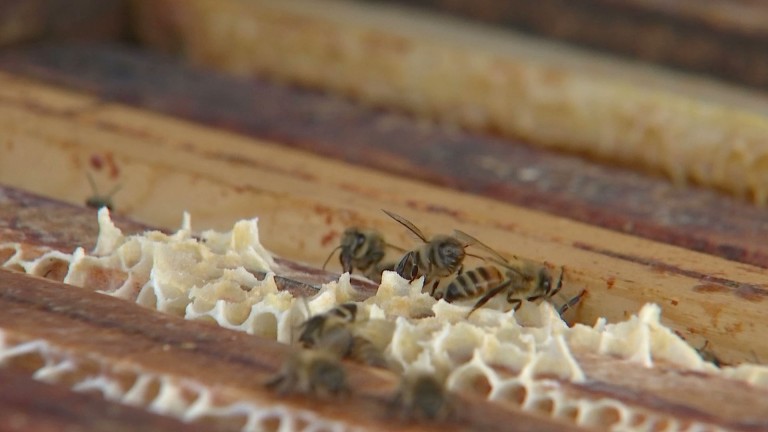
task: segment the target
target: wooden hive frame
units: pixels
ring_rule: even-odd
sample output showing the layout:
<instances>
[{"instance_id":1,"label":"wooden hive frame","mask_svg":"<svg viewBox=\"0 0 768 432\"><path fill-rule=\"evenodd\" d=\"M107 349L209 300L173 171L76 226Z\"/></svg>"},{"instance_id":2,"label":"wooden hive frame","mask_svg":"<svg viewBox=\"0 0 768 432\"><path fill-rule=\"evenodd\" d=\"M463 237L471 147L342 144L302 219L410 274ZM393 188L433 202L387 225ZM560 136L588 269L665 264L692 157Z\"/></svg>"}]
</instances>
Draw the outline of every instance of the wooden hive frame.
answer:
<instances>
[{"instance_id":1,"label":"wooden hive frame","mask_svg":"<svg viewBox=\"0 0 768 432\"><path fill-rule=\"evenodd\" d=\"M637 311L650 298L662 305L664 322L698 346L708 341L726 362L752 361L768 356L768 347L760 336L766 326L759 310L765 295L765 269L626 235L509 204L354 166L275 144L269 135L256 133L255 140L114 103L114 95L57 88L24 78L8 59L4 67L12 72L0 74L0 127L5 133L5 152L0 163L0 182L79 203L90 193L83 171L92 169L103 189L126 180L118 198L118 210L149 224L169 228L177 225L181 208L191 211L198 226L224 228L237 218L260 215L264 244L282 256L319 266L341 231L352 223L370 226L407 245L408 235L379 211L383 207L402 214L435 232L460 228L484 240L504 255L517 255L566 267L566 290L571 294L587 288L588 295L576 310L575 320L590 323L602 315L615 322ZM592 380L618 386L612 390L576 388L577 392L602 391L622 399L621 392L634 391L637 404L676 416L683 421L703 418L722 427L746 430L761 422L760 391L703 376L684 385L681 377L668 382L692 393L715 386L730 392L732 400L747 400L739 410L712 415L714 400L705 396L694 401L647 383L659 383L661 378L647 379L653 373L628 365L622 381L618 375L600 375L605 359L584 357L580 361L591 365ZM17 226L21 219L36 220L25 208L39 206L6 199L4 208L13 223L5 227L3 241L26 236ZM759 245L755 245L743 222L737 243L742 260L762 265ZM46 245L67 249L94 241L86 234ZM1 328L33 339L42 332L8 321ZM4 286L37 284L4 274ZM46 177L25 168L33 160L47 167ZM102 347L75 347L74 352L110 354ZM714 233L702 236L716 246L727 236ZM66 75L50 67L55 79L67 81ZM534 416L533 423L544 428L548 421ZM139 364L146 368L152 361L139 358ZM30 55L26 63L32 66L38 57ZM51 340L65 345L79 341ZM266 370L277 369L274 358ZM356 423L341 414L328 414ZM702 196L708 192L695 190L690 193ZM363 382L372 378L362 370ZM396 152L380 153L395 159ZM619 210L618 218L630 218Z\"/></svg>"}]
</instances>

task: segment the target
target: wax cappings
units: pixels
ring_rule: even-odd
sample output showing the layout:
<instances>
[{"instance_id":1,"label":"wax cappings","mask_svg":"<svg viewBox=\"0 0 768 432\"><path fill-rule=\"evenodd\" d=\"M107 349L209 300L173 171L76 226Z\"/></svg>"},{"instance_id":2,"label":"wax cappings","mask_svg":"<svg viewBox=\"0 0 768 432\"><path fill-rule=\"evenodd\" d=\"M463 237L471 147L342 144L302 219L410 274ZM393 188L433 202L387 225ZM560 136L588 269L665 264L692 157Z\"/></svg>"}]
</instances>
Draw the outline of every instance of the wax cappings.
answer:
<instances>
[{"instance_id":1,"label":"wax cappings","mask_svg":"<svg viewBox=\"0 0 768 432\"><path fill-rule=\"evenodd\" d=\"M586 376L572 352L592 352L630 360L651 368L657 359L692 370L719 374L768 387L768 368L752 364L719 369L701 359L692 347L659 322L660 308L650 303L623 323L607 324L602 319L593 326L578 324L569 329L549 303L525 304L519 311L510 313L482 307L466 319L470 306L447 303L422 293L421 278L410 283L393 272L385 272L376 295L358 304L358 320L369 339L384 352L392 367L400 371L427 370L445 377L449 390L476 394L502 404L511 404L570 420L581 426L596 426L617 430L658 427L662 430L680 430L681 425L671 417L625 405L620 400L580 398L562 391L560 381L582 382ZM106 293L184 318L208 320L223 327L289 343L296 340L298 325L311 315L321 313L356 297L348 274L322 286L317 294L304 301L276 288L273 271L279 270L272 256L259 242L257 219L238 221L230 232L207 231L193 237L189 215L185 215L181 229L170 235L155 231L126 237L112 222L106 209L99 211L100 234L93 254L79 249L70 254L52 250L26 260L20 244L0 244L0 251L15 250L2 265L42 276L54 265L67 265L66 283L85 287L93 272L117 273ZM185 419L225 415L243 417L243 430L257 430L263 421L280 418L287 431L308 423L287 417L297 413L274 405L259 407L246 403L223 407L212 405L204 387L196 383L162 376L150 376L134 370L137 377L132 388L121 388L106 375L85 378L72 387L81 390L97 388L108 398L142 406ZM35 376L55 383L57 375L78 368L43 341L18 345L0 343L0 363L26 349L38 352L47 360ZM710 424L685 424L687 430L711 430ZM252 272L268 273L261 281ZM328 423L329 429L340 429L342 425ZM309 411L301 416L315 416Z\"/></svg>"}]
</instances>

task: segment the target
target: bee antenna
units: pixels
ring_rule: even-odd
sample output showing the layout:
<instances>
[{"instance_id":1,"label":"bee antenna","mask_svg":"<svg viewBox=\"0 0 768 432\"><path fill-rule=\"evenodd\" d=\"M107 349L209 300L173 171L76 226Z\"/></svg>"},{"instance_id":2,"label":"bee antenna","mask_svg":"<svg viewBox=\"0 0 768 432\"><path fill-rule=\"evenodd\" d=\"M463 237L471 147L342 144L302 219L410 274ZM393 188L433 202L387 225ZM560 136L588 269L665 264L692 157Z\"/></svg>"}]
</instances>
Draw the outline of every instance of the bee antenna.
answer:
<instances>
[{"instance_id":1,"label":"bee antenna","mask_svg":"<svg viewBox=\"0 0 768 432\"><path fill-rule=\"evenodd\" d=\"M94 180L90 172L86 172L86 175L89 182L91 186L93 192L95 196L99 196L99 194L98 189Z\"/></svg>"},{"instance_id":2,"label":"bee antenna","mask_svg":"<svg viewBox=\"0 0 768 432\"><path fill-rule=\"evenodd\" d=\"M109 198L113 197L120 189L121 191L122 186L120 183L113 188L107 196Z\"/></svg>"},{"instance_id":3,"label":"bee antenna","mask_svg":"<svg viewBox=\"0 0 768 432\"><path fill-rule=\"evenodd\" d=\"M325 270L326 267L331 258L337 250L341 249L341 247L343 246L339 245L331 251L327 258L322 266L322 270Z\"/></svg>"}]
</instances>

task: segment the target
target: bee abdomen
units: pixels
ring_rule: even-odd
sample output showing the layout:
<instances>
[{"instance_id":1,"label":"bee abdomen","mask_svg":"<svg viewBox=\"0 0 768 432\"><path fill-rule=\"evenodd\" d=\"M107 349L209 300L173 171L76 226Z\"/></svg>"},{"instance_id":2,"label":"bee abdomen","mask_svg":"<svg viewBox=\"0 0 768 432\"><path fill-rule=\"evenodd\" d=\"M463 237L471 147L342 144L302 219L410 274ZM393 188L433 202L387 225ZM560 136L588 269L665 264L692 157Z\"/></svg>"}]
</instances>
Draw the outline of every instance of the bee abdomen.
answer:
<instances>
[{"instance_id":1,"label":"bee abdomen","mask_svg":"<svg viewBox=\"0 0 768 432\"><path fill-rule=\"evenodd\" d=\"M498 285L502 280L502 276L500 271L494 267L479 267L470 270L456 277L446 288L444 297L447 302L451 302L460 299L477 297L487 291L490 287Z\"/></svg>"}]
</instances>

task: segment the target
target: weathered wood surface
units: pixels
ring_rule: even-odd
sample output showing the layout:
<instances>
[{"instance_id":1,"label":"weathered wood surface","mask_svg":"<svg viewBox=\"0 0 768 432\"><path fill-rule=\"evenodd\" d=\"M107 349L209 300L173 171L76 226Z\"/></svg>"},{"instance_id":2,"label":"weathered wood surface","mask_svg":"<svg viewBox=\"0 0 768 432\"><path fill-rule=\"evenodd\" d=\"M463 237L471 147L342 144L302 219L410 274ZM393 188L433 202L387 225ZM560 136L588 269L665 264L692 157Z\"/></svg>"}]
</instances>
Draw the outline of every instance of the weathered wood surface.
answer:
<instances>
[{"instance_id":1,"label":"weathered wood surface","mask_svg":"<svg viewBox=\"0 0 768 432\"><path fill-rule=\"evenodd\" d=\"M768 103L764 92L629 61L553 42L401 6L339 0L311 1L305 0L244 2L233 0L134 0L136 29L141 40L149 46L168 49L168 45L183 47L180 52L192 62L243 76L265 76L352 97L373 105L403 110L419 116L511 138L520 138L529 143L665 175L678 184L694 182L763 204L768 203L768 177L764 166L768 163Z\"/></svg>"},{"instance_id":2,"label":"weathered wood surface","mask_svg":"<svg viewBox=\"0 0 768 432\"><path fill-rule=\"evenodd\" d=\"M260 391L260 384L279 368L280 360L287 352L286 347L198 322L184 322L141 308L133 304L89 292L106 287L90 286L83 290L16 274L0 271L0 308L16 311L0 320L0 329L14 341L22 334L24 341L39 338L79 359L99 357L106 371L115 365L125 367L124 361L117 361L123 350L144 354L130 356L134 366L146 372L166 374L173 373L179 378L196 380L207 386L220 385L222 375L225 389L231 387L235 376L249 376L236 387L247 392L237 397L239 401L249 400ZM687 372L660 364L651 370L633 362L576 353L588 379L583 383L558 382L570 397L591 400L614 398L637 410L682 422L701 422L747 431L768 427L768 391L702 373ZM375 418L387 404L387 391L393 391L393 380L358 368L359 379L353 387L361 392L352 396L374 403L354 407L365 410ZM20 206L32 220L44 218L43 212L34 212L37 202L46 202L30 195ZM503 419L490 417L478 423L474 416L484 416L484 408L476 407L468 420L473 427L481 427ZM86 224L94 219L88 209L70 214L74 224ZM29 364L12 362L17 373L29 373ZM186 366L179 371L166 365L182 361ZM517 407L507 403L503 407L518 416ZM99 336L86 341L77 335L86 333ZM534 426L546 428L550 422L537 423L539 418L534 416ZM518 426L525 431L528 418L523 416ZM63 412L68 398L56 401ZM68 330L54 334L47 330L53 327ZM48 238L55 239L59 234L53 231ZM311 408L317 410L323 404L313 404ZM83 241L93 241L85 233ZM58 240L51 240L51 245L58 245ZM0 385L0 401L4 397ZM36 412L28 406L27 413ZM56 203L48 202L48 209Z\"/></svg>"},{"instance_id":3,"label":"weathered wood surface","mask_svg":"<svg viewBox=\"0 0 768 432\"><path fill-rule=\"evenodd\" d=\"M177 226L183 208L194 214L193 227L227 229L235 219L258 216L264 245L284 257L317 265L324 261L346 226L359 225L381 230L388 241L408 248L414 245L411 235L381 212L382 207L405 216L431 234L461 229L481 239L506 256L516 256L565 267L565 296L574 295L585 289L589 292L570 319L591 324L600 315L616 322L636 312L647 302L656 302L663 308L663 321L699 347L707 340L720 357L729 363L768 357L768 341L763 337L766 326L764 307L768 270L602 229L507 204L361 168L265 142L247 138L102 101L93 96L44 86L0 73L0 129L5 130L4 156L0 161L0 182L80 203L90 192L84 175L94 157L109 158L114 165L116 176L94 171L106 187L118 182L124 185L116 201L118 212L164 228ZM26 168L33 164L46 171L46 177Z\"/></svg>"},{"instance_id":4,"label":"weathered wood surface","mask_svg":"<svg viewBox=\"0 0 768 432\"><path fill-rule=\"evenodd\" d=\"M385 3L397 3L424 7L428 9L601 49L652 62L664 64L753 86L768 89L768 8L764 2L746 0L733 1L727 0L704 1L694 0L662 1L658 0L549 0L532 2L525 0L489 0L470 2L447 0L384 0Z\"/></svg>"},{"instance_id":5,"label":"weathered wood surface","mask_svg":"<svg viewBox=\"0 0 768 432\"><path fill-rule=\"evenodd\" d=\"M193 432L214 431L224 430L210 424L202 425L192 422L183 422L169 417L157 415L142 409L104 400L100 395L75 393L60 385L47 384L11 370L0 368L0 430L10 432L49 432L66 431L70 432L101 431L127 432L140 430L150 432L181 430Z\"/></svg>"},{"instance_id":6,"label":"weathered wood surface","mask_svg":"<svg viewBox=\"0 0 768 432\"><path fill-rule=\"evenodd\" d=\"M259 80L244 80L187 66L166 57L116 45L51 44L0 53L0 69L86 92L102 103L119 102L297 148L363 166L483 196L749 264L768 267L768 244L754 240L768 235L766 210L721 193L694 186L676 187L663 179L588 161L573 155L560 154L513 142L424 122L401 114L376 110L336 97Z\"/></svg>"},{"instance_id":7,"label":"weathered wood surface","mask_svg":"<svg viewBox=\"0 0 768 432\"><path fill-rule=\"evenodd\" d=\"M302 397L277 398L264 384L279 371L292 349L285 345L205 323L185 320L150 310L116 298L0 269L0 327L7 343L21 343L43 339L56 352L73 359L77 365L68 380L95 367L104 373L120 376L133 372L163 377L179 383L188 391L196 386L183 386L184 382L198 384L208 391L215 406L225 407L232 404L252 404L258 407L280 406L297 414L301 410L313 410L319 418L339 421L350 427L360 427L369 430L391 430L393 423L401 430L493 430L501 424L511 425L518 431L579 430L562 422L509 407L502 408L477 399L460 397L461 410L456 411L450 422L419 422L399 421L390 403L399 384L396 375L349 364L345 365L350 393L342 402ZM215 425L233 430L241 428L245 419L236 415L206 418ZM35 367L35 360L21 361L11 363L12 370L25 371ZM180 394L180 398L194 398L198 395ZM66 406L67 399L58 402ZM68 329L55 332L50 329Z\"/></svg>"}]
</instances>

